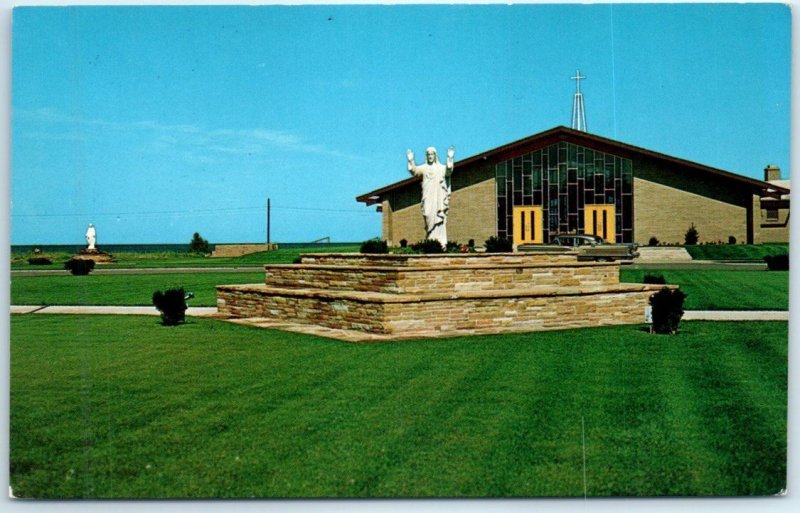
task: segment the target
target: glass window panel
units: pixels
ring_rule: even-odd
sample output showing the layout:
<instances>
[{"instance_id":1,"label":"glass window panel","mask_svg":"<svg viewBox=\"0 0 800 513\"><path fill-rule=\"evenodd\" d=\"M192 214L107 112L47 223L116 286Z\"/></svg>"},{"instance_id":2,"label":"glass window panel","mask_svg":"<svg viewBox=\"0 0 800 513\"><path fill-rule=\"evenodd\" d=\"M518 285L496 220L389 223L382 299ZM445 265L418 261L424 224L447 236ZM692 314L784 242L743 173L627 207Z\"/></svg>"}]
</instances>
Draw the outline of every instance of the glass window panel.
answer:
<instances>
[{"instance_id":1,"label":"glass window panel","mask_svg":"<svg viewBox=\"0 0 800 513\"><path fill-rule=\"evenodd\" d=\"M531 156L532 162L534 166L541 165L541 151L539 150L535 150L537 151L532 152Z\"/></svg>"},{"instance_id":2,"label":"glass window panel","mask_svg":"<svg viewBox=\"0 0 800 513\"><path fill-rule=\"evenodd\" d=\"M515 166L513 170L513 184L515 192L517 191L521 191L522 187L522 171L521 167L517 167Z\"/></svg>"},{"instance_id":3,"label":"glass window panel","mask_svg":"<svg viewBox=\"0 0 800 513\"><path fill-rule=\"evenodd\" d=\"M497 180L497 195L500 196L505 196L507 191L506 186L506 181L504 177Z\"/></svg>"},{"instance_id":4,"label":"glass window panel","mask_svg":"<svg viewBox=\"0 0 800 513\"><path fill-rule=\"evenodd\" d=\"M577 167L577 146L573 144L568 144L568 167Z\"/></svg>"},{"instance_id":5,"label":"glass window panel","mask_svg":"<svg viewBox=\"0 0 800 513\"><path fill-rule=\"evenodd\" d=\"M593 162L595 157L595 153L594 150L588 149L589 148L585 149L585 154L584 156L585 162L590 163L588 162Z\"/></svg>"},{"instance_id":6,"label":"glass window panel","mask_svg":"<svg viewBox=\"0 0 800 513\"><path fill-rule=\"evenodd\" d=\"M513 198L513 204L516 205L522 205L523 203L522 194L521 190L517 191L514 191Z\"/></svg>"},{"instance_id":7,"label":"glass window panel","mask_svg":"<svg viewBox=\"0 0 800 513\"><path fill-rule=\"evenodd\" d=\"M606 192L605 199L605 203L608 204L614 204L614 193L612 192Z\"/></svg>"},{"instance_id":8,"label":"glass window panel","mask_svg":"<svg viewBox=\"0 0 800 513\"><path fill-rule=\"evenodd\" d=\"M554 185L558 184L558 174L557 169L550 169L548 175L549 173L549 185Z\"/></svg>"},{"instance_id":9,"label":"glass window panel","mask_svg":"<svg viewBox=\"0 0 800 513\"><path fill-rule=\"evenodd\" d=\"M523 194L527 195L531 195L532 193L532 177L523 175Z\"/></svg>"},{"instance_id":10,"label":"glass window panel","mask_svg":"<svg viewBox=\"0 0 800 513\"><path fill-rule=\"evenodd\" d=\"M498 178L505 178L506 176L506 162L503 162L496 165L496 174Z\"/></svg>"},{"instance_id":11,"label":"glass window panel","mask_svg":"<svg viewBox=\"0 0 800 513\"><path fill-rule=\"evenodd\" d=\"M529 159L523 159L522 167L522 171L524 176L530 176L532 168L532 167L531 163Z\"/></svg>"},{"instance_id":12,"label":"glass window panel","mask_svg":"<svg viewBox=\"0 0 800 513\"><path fill-rule=\"evenodd\" d=\"M563 190L565 186L566 188L567 174L566 165L564 164L560 164L559 167L558 178L559 188Z\"/></svg>"},{"instance_id":13,"label":"glass window panel","mask_svg":"<svg viewBox=\"0 0 800 513\"><path fill-rule=\"evenodd\" d=\"M576 183L578 178L578 170L576 169L568 169L568 182L571 183Z\"/></svg>"},{"instance_id":14,"label":"glass window panel","mask_svg":"<svg viewBox=\"0 0 800 513\"><path fill-rule=\"evenodd\" d=\"M536 190L537 189L541 188L542 184L541 183L541 167L534 167L532 175L533 181L533 186Z\"/></svg>"}]
</instances>

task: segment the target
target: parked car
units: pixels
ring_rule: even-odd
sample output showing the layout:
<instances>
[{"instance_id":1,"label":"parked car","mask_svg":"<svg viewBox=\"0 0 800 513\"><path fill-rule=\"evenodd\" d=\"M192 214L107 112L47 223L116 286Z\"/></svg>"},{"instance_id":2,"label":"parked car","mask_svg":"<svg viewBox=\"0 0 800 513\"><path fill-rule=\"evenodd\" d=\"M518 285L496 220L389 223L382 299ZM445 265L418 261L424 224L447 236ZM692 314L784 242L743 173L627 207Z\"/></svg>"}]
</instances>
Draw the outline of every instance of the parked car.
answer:
<instances>
[{"instance_id":1,"label":"parked car","mask_svg":"<svg viewBox=\"0 0 800 513\"><path fill-rule=\"evenodd\" d=\"M528 244L519 246L518 251L539 251L544 252L554 248L570 248L578 251L578 260L608 261L621 260L631 260L638 257L638 243L627 243L617 244L605 242L602 238L594 235L578 234L560 234L553 237L551 244L547 245L536 245Z\"/></svg>"}]
</instances>

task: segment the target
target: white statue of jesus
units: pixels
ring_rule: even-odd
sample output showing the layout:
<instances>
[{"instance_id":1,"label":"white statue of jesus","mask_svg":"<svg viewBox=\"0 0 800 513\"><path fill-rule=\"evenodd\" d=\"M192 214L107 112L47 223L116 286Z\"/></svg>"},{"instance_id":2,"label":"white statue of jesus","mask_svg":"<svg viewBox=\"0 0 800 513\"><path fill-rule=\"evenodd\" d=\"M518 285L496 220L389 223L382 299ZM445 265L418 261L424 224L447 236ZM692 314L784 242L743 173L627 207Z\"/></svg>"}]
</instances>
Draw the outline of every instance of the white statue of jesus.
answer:
<instances>
[{"instance_id":1,"label":"white statue of jesus","mask_svg":"<svg viewBox=\"0 0 800 513\"><path fill-rule=\"evenodd\" d=\"M96 242L96 231L92 223L90 223L85 236L88 246L88 250L94 250Z\"/></svg>"},{"instance_id":2,"label":"white statue of jesus","mask_svg":"<svg viewBox=\"0 0 800 513\"><path fill-rule=\"evenodd\" d=\"M432 147L426 148L426 163L421 165L415 165L414 155L411 150L407 150L407 158L408 170L413 176L422 176L422 210L426 228L426 238L437 240L446 248L447 241L446 224L451 190L450 179L454 166L454 146L448 148L446 165L441 164L438 160L436 149Z\"/></svg>"}]
</instances>

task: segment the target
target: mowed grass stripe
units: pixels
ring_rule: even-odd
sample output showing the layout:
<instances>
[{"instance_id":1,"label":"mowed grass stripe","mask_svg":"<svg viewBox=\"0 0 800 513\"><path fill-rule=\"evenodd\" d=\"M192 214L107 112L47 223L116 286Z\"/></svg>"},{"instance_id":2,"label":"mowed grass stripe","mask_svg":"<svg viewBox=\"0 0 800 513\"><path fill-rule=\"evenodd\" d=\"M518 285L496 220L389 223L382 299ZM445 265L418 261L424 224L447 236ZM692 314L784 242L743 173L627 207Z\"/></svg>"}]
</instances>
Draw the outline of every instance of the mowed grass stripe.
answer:
<instances>
[{"instance_id":1,"label":"mowed grass stripe","mask_svg":"<svg viewBox=\"0 0 800 513\"><path fill-rule=\"evenodd\" d=\"M649 270L623 269L619 273L621 282L641 283L645 274L661 274L669 284L677 284L687 296L684 307L688 310L788 310L789 288L789 271L716 270L695 269L691 270Z\"/></svg>"},{"instance_id":2,"label":"mowed grass stripe","mask_svg":"<svg viewBox=\"0 0 800 513\"><path fill-rule=\"evenodd\" d=\"M152 296L154 291L182 287L187 292L193 292L195 297L186 303L190 306L216 306L216 285L229 284L264 283L264 271L236 273L226 272L108 275L92 274L85 276L13 276L11 283L11 304L22 305L152 305Z\"/></svg>"},{"instance_id":3,"label":"mowed grass stripe","mask_svg":"<svg viewBox=\"0 0 800 513\"><path fill-rule=\"evenodd\" d=\"M81 316L12 316L11 477L16 495L43 497L157 497L562 496L583 496L581 417L586 421L588 495L719 494L741 489L743 493L768 493L785 480L785 469L775 457L786 449L767 441L785 439L786 424L774 421L786 400L786 374L766 369L785 366L786 323L686 323L677 337L652 336L632 326L396 343L359 345L199 319L175 328L158 327L153 318ZM748 407L730 410L730 402L742 388ZM704 378L707 367L715 368L728 379ZM735 341L764 340L765 348ZM755 419L753 433L739 432ZM720 364L731 359L734 369Z\"/></svg>"},{"instance_id":4,"label":"mowed grass stripe","mask_svg":"<svg viewBox=\"0 0 800 513\"><path fill-rule=\"evenodd\" d=\"M786 360L781 364L767 363L753 355L751 340L760 338L757 333L749 333L739 337L727 337L726 343L720 345L721 351L713 365L706 356L704 369L693 376L697 386L715 386L724 391L724 396L708 406L716 414L713 418L720 435L714 438L715 445L723 447L732 456L723 461L725 474L731 477L730 490L743 494L778 493L785 487L785 481L774 479L773 470L778 469L782 474L786 468L786 437L770 437L769 434L786 429L787 415L787 402L769 400L781 391L782 386L776 383L787 382L788 370Z\"/></svg>"}]
</instances>

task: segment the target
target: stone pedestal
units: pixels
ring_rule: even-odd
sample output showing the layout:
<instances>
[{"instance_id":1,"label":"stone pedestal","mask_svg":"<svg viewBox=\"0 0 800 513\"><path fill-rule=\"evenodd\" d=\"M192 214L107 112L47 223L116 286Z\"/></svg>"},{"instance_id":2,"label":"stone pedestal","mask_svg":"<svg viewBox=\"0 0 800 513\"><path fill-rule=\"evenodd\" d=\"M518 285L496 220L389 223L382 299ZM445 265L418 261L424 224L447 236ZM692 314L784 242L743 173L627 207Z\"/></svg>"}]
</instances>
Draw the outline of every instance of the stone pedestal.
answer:
<instances>
[{"instance_id":1,"label":"stone pedestal","mask_svg":"<svg viewBox=\"0 0 800 513\"><path fill-rule=\"evenodd\" d=\"M250 324L319 334L347 340L360 341L530 331L606 325L644 323L644 313L650 296L665 285L619 284L619 263L577 262L577 252L565 250L556 253L524 254L369 255L363 254L304 254L299 264L265 266L266 278L263 284L217 286L217 305L221 315Z\"/></svg>"},{"instance_id":2,"label":"stone pedestal","mask_svg":"<svg viewBox=\"0 0 800 513\"><path fill-rule=\"evenodd\" d=\"M90 260L94 260L96 264L104 264L116 262L111 254L97 249L81 249L77 255L73 256L74 259Z\"/></svg>"}]
</instances>

